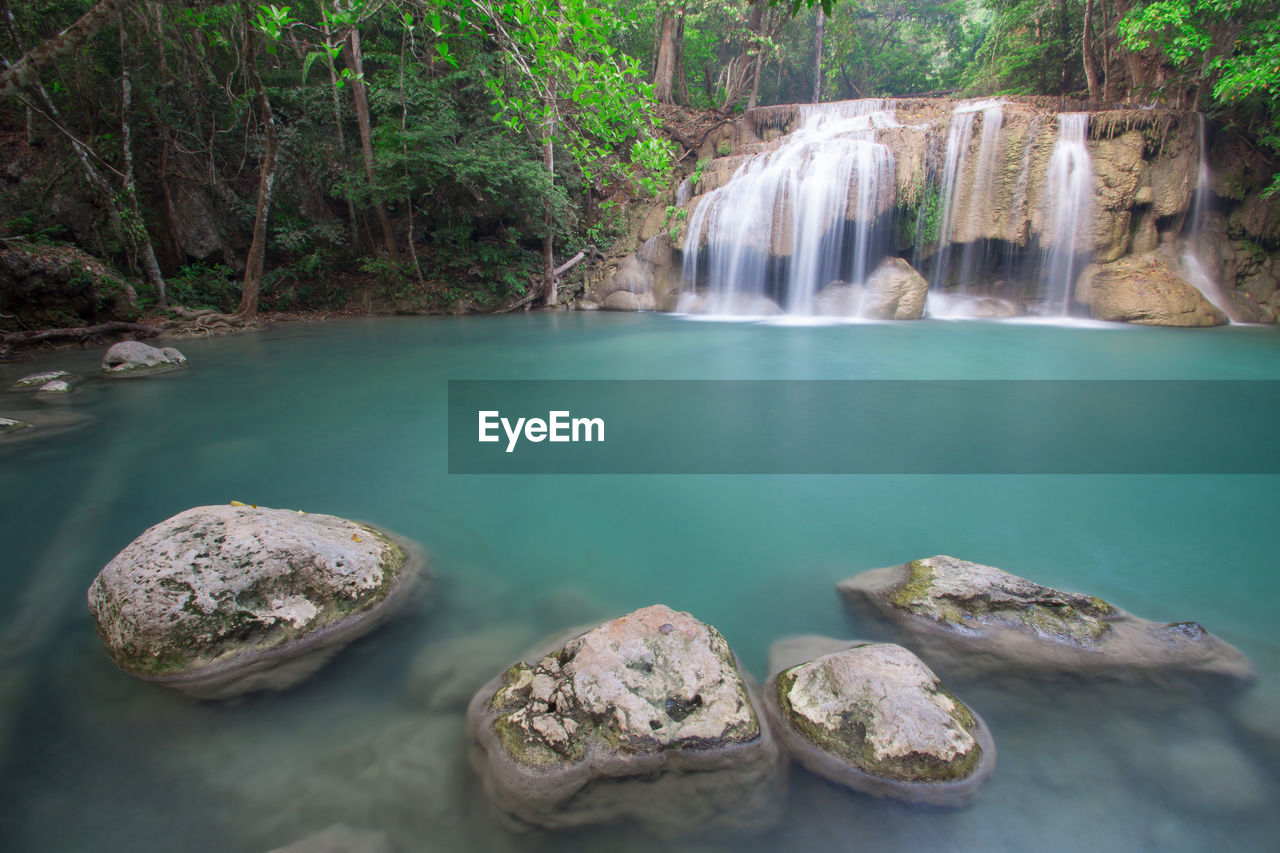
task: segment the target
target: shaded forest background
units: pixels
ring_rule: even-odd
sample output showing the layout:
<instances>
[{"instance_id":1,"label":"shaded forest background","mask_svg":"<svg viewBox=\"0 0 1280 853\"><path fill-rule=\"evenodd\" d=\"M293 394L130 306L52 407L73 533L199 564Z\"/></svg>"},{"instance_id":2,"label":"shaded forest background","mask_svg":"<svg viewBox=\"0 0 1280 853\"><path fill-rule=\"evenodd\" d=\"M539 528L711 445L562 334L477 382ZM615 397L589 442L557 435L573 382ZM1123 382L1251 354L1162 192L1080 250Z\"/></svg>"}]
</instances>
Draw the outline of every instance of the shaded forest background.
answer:
<instances>
[{"instance_id":1,"label":"shaded forest background","mask_svg":"<svg viewBox=\"0 0 1280 853\"><path fill-rule=\"evenodd\" d=\"M756 105L885 96L1035 94L1203 110L1222 128L1240 135L1265 159L1280 155L1280 25L1273 3L1248 0L842 0L834 3L667 0L310 0L287 6L194 0L0 0L5 30L0 36L0 276L54 279L93 298L45 304L38 313L0 288L0 331L162 313L172 304L236 314L387 305L426 311L489 311L565 300L573 277L555 271L581 252L587 261L626 235L635 207L656 202L696 164L690 140L706 121Z\"/></svg>"}]
</instances>

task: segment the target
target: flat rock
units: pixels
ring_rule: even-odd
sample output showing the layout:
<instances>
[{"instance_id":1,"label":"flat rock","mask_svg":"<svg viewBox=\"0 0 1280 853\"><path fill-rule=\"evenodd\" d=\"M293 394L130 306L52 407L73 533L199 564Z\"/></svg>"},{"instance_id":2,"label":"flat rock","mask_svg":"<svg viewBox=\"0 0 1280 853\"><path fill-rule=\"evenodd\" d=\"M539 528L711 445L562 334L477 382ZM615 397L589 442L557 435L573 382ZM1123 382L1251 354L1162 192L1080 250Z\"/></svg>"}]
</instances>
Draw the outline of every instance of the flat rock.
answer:
<instances>
[{"instance_id":1,"label":"flat rock","mask_svg":"<svg viewBox=\"0 0 1280 853\"><path fill-rule=\"evenodd\" d=\"M88 589L89 608L108 653L125 672L206 698L228 698L250 690L286 688L310 674L346 643L376 626L411 585L423 562L416 549L371 526L331 516L243 506L209 506L190 509L148 529L107 564Z\"/></svg>"},{"instance_id":2,"label":"flat rock","mask_svg":"<svg viewBox=\"0 0 1280 853\"><path fill-rule=\"evenodd\" d=\"M602 624L528 657L479 689L468 710L468 730L477 747L472 759L494 804L521 823L560 829L627 817L663 836L710 831L759 832L779 819L785 792L785 761L727 642L716 630L683 613L656 604Z\"/></svg>"},{"instance_id":3,"label":"flat rock","mask_svg":"<svg viewBox=\"0 0 1280 853\"><path fill-rule=\"evenodd\" d=\"M838 592L851 608L883 617L908 634L928 660L945 661L949 671L1004 671L1012 669L1072 672L1093 675L1160 677L1169 676L1205 677L1250 684L1256 677L1252 666L1242 653L1193 622L1160 624L1136 617L1098 598L1049 588L993 567L941 555L887 568L864 572L838 584Z\"/></svg>"},{"instance_id":4,"label":"flat rock","mask_svg":"<svg viewBox=\"0 0 1280 853\"><path fill-rule=\"evenodd\" d=\"M68 371L46 371L25 376L13 383L10 387L19 390L36 389L49 383L61 380L70 381L74 376Z\"/></svg>"},{"instance_id":5,"label":"flat rock","mask_svg":"<svg viewBox=\"0 0 1280 853\"><path fill-rule=\"evenodd\" d=\"M104 355L102 366L104 376L113 377L147 375L187 367L187 360L183 354L173 347L158 348L136 341L122 341L111 346Z\"/></svg>"},{"instance_id":6,"label":"flat rock","mask_svg":"<svg viewBox=\"0 0 1280 853\"><path fill-rule=\"evenodd\" d=\"M872 795L943 806L967 805L995 767L995 748L984 722L951 692L921 660L900 645L873 643L829 643L844 647L774 673L765 688L766 705L785 749L807 769L829 780ZM795 654L797 644L792 641L781 657Z\"/></svg>"}]
</instances>

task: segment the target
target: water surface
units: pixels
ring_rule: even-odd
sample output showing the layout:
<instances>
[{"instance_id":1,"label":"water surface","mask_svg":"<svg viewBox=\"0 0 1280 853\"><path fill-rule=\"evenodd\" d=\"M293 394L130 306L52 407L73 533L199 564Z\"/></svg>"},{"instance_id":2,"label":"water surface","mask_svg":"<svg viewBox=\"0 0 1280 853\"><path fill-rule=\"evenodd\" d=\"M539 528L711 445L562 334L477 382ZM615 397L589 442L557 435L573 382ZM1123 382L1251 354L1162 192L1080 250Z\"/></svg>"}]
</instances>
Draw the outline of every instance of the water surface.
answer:
<instances>
[{"instance_id":1,"label":"water surface","mask_svg":"<svg viewBox=\"0 0 1280 853\"><path fill-rule=\"evenodd\" d=\"M564 314L479 318L387 319L287 325L240 337L180 342L192 367L170 375L110 383L90 378L65 406L93 417L84 428L0 448L0 835L11 850L267 850L339 822L385 830L402 850L647 850L659 843L622 825L566 834L511 833L496 824L467 764L461 711L470 691L541 634L662 601L719 627L758 677L771 641L789 633L873 634L842 611L833 584L856 572L942 552L991 564L1047 584L1098 595L1149 619L1199 621L1253 658L1261 681L1245 695L1184 693L1061 682L959 681L951 686L989 722L999 749L998 768L971 809L954 812L915 808L851 794L797 770L784 825L748 841L664 839L664 849L785 850L912 849L1274 849L1280 781L1280 641L1275 536L1280 480L1265 476L522 476L448 476L445 405L448 379L1054 379L1280 379L1280 333L1263 327L1192 330L931 321L806 327L685 321L671 316ZM204 705L122 675L102 652L87 613L84 591L98 570L144 528L191 506L235 500L369 520L425 544L438 577L433 598L349 649L298 690ZM34 369L67 368L93 377L100 351L51 354L34 365L0 365L0 386ZM0 413L35 404L6 393Z\"/></svg>"}]
</instances>

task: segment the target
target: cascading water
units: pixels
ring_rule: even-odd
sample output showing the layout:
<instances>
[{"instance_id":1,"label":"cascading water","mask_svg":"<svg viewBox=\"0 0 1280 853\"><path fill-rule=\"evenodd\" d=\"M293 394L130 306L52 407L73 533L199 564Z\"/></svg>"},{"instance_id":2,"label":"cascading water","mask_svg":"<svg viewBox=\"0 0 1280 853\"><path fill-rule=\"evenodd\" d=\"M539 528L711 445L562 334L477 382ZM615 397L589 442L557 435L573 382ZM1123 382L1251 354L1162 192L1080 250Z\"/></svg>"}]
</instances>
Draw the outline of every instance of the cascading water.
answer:
<instances>
[{"instance_id":1,"label":"cascading water","mask_svg":"<svg viewBox=\"0 0 1280 853\"><path fill-rule=\"evenodd\" d=\"M1087 145L1088 113L1063 113L1058 115L1059 133L1051 157L1044 196L1047 245L1043 255L1041 269L1041 290L1048 312L1067 316L1071 304L1073 284L1082 267L1081 256L1092 251L1091 223L1093 190L1093 173Z\"/></svg>"},{"instance_id":2,"label":"cascading water","mask_svg":"<svg viewBox=\"0 0 1280 853\"><path fill-rule=\"evenodd\" d=\"M690 291L703 283L708 291L705 313L726 315L761 313L762 298L776 297L792 315L812 315L816 292L835 278L860 284L868 275L877 217L894 193L894 160L889 148L874 141L876 129L897 126L891 105L880 99L808 106L800 112L801 127L780 148L748 158L725 185L705 195L691 215L684 245L684 278Z\"/></svg>"},{"instance_id":3,"label":"cascading water","mask_svg":"<svg viewBox=\"0 0 1280 853\"><path fill-rule=\"evenodd\" d=\"M1242 322L1243 318L1223 293L1216 280L1205 268L1201 260L1203 235L1211 190L1210 186L1211 176L1207 156L1205 116L1199 113L1198 133L1199 159L1196 190L1193 200L1191 221L1184 249L1181 255L1182 271L1187 281L1199 290L1209 301L1226 315L1231 322Z\"/></svg>"},{"instance_id":4,"label":"cascading water","mask_svg":"<svg viewBox=\"0 0 1280 853\"><path fill-rule=\"evenodd\" d=\"M954 283L968 285L976 260L972 234L981 232L978 226L981 217L989 216L994 209L993 180L1003 118L1002 101L962 102L955 107L949 123L941 190L942 213L937 238L939 247L930 284L933 290L949 283L952 247L958 236L964 244L959 273ZM968 169L973 125L980 114L982 118L982 131L973 170Z\"/></svg>"}]
</instances>

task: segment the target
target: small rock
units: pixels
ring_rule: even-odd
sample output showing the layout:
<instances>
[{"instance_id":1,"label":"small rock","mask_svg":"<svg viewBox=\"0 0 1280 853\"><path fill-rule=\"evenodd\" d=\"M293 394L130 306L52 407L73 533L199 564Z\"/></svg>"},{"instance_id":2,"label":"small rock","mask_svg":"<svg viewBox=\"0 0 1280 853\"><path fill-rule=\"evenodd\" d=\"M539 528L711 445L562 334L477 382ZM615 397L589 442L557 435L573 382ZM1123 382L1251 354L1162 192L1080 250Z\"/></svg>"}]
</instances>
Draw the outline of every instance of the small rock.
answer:
<instances>
[{"instance_id":1,"label":"small rock","mask_svg":"<svg viewBox=\"0 0 1280 853\"><path fill-rule=\"evenodd\" d=\"M187 366L187 360L183 354L173 347L158 348L136 341L123 341L109 348L103 358L102 367L104 375L111 377L130 376L159 373L181 368Z\"/></svg>"},{"instance_id":2,"label":"small rock","mask_svg":"<svg viewBox=\"0 0 1280 853\"><path fill-rule=\"evenodd\" d=\"M6 436L32 428L32 424L24 421L8 418L0 417L0 436Z\"/></svg>"},{"instance_id":3,"label":"small rock","mask_svg":"<svg viewBox=\"0 0 1280 853\"><path fill-rule=\"evenodd\" d=\"M50 383L61 380L69 381L73 378L72 374L66 371L47 371L26 376L13 383L10 387L14 389L26 389L39 388Z\"/></svg>"},{"instance_id":4,"label":"small rock","mask_svg":"<svg viewBox=\"0 0 1280 853\"><path fill-rule=\"evenodd\" d=\"M72 387L68 381L59 379L46 383L38 388L37 392L37 396L50 396L52 397L66 395L71 393Z\"/></svg>"}]
</instances>

